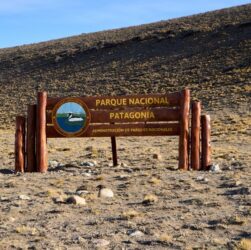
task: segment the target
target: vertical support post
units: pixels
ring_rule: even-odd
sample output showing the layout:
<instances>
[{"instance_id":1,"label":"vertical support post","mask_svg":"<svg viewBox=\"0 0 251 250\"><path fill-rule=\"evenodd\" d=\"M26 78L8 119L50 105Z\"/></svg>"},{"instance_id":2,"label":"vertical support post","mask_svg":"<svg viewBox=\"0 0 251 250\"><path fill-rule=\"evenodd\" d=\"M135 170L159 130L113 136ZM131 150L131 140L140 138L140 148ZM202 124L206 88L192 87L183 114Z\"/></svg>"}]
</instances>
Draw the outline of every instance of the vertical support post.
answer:
<instances>
[{"instance_id":1,"label":"vertical support post","mask_svg":"<svg viewBox=\"0 0 251 250\"><path fill-rule=\"evenodd\" d=\"M201 131L202 149L202 157L201 162L203 171L204 170L208 170L210 165L211 165L211 131L210 120L210 116L208 115L204 115L202 116L201 117Z\"/></svg>"},{"instance_id":2,"label":"vertical support post","mask_svg":"<svg viewBox=\"0 0 251 250\"><path fill-rule=\"evenodd\" d=\"M192 103L192 115L191 134L191 168L195 170L200 170L200 127L201 107L201 103L197 101L196 101Z\"/></svg>"},{"instance_id":3,"label":"vertical support post","mask_svg":"<svg viewBox=\"0 0 251 250\"><path fill-rule=\"evenodd\" d=\"M46 113L47 97L47 93L45 92L40 92L38 93L37 114L36 135L37 138L36 143L37 164L37 171L40 172L46 172L48 168L47 148L46 139Z\"/></svg>"},{"instance_id":4,"label":"vertical support post","mask_svg":"<svg viewBox=\"0 0 251 250\"><path fill-rule=\"evenodd\" d=\"M116 137L114 136L111 137L112 152L113 162L113 166L117 166L118 165L117 156L116 141Z\"/></svg>"},{"instance_id":5,"label":"vertical support post","mask_svg":"<svg viewBox=\"0 0 251 250\"><path fill-rule=\"evenodd\" d=\"M21 116L17 116L16 119L16 124L15 143L15 172L24 172L25 168L25 117Z\"/></svg>"},{"instance_id":6,"label":"vertical support post","mask_svg":"<svg viewBox=\"0 0 251 250\"><path fill-rule=\"evenodd\" d=\"M190 92L187 88L181 92L180 99L180 127L179 146L179 169L186 170L188 170L189 163L188 160L188 153L189 133L189 120Z\"/></svg>"},{"instance_id":7,"label":"vertical support post","mask_svg":"<svg viewBox=\"0 0 251 250\"><path fill-rule=\"evenodd\" d=\"M27 144L26 149L27 147L27 172L35 172L36 170L36 146L35 142L36 134L36 105L29 105L28 108L27 127L27 136L26 140Z\"/></svg>"}]
</instances>

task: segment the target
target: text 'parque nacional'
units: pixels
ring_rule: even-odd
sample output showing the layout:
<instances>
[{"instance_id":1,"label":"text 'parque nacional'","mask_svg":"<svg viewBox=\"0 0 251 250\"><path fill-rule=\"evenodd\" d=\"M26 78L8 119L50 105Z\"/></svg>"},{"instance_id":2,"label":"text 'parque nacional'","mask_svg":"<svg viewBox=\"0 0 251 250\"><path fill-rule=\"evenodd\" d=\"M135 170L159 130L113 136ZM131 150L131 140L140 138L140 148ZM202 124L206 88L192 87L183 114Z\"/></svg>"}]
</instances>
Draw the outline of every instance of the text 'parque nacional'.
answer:
<instances>
[{"instance_id":1,"label":"text 'parque nacional'","mask_svg":"<svg viewBox=\"0 0 251 250\"><path fill-rule=\"evenodd\" d=\"M144 106L151 105L161 105L165 106L169 105L169 102L167 97L141 97L137 98L109 98L97 99L95 105L97 106L95 107L110 106L133 106L140 105Z\"/></svg>"}]
</instances>

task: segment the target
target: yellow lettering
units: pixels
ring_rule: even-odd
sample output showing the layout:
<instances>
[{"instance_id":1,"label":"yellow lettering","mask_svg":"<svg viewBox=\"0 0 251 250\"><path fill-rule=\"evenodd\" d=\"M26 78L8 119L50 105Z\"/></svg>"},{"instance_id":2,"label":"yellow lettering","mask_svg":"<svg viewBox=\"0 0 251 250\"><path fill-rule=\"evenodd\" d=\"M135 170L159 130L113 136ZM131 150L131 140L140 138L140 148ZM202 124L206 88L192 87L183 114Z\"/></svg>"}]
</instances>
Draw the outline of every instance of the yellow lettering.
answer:
<instances>
[{"instance_id":1,"label":"yellow lettering","mask_svg":"<svg viewBox=\"0 0 251 250\"><path fill-rule=\"evenodd\" d=\"M96 101L96 106L99 106L100 102L100 100L98 98Z\"/></svg>"},{"instance_id":2,"label":"yellow lettering","mask_svg":"<svg viewBox=\"0 0 251 250\"><path fill-rule=\"evenodd\" d=\"M105 106L106 105L104 100L103 98L100 102L100 106Z\"/></svg>"},{"instance_id":3,"label":"yellow lettering","mask_svg":"<svg viewBox=\"0 0 251 250\"><path fill-rule=\"evenodd\" d=\"M155 116L153 112L150 112L149 114L149 118L154 119L155 119Z\"/></svg>"},{"instance_id":4,"label":"yellow lettering","mask_svg":"<svg viewBox=\"0 0 251 250\"><path fill-rule=\"evenodd\" d=\"M129 105L134 105L134 99L133 98L129 98Z\"/></svg>"},{"instance_id":5,"label":"yellow lettering","mask_svg":"<svg viewBox=\"0 0 251 250\"><path fill-rule=\"evenodd\" d=\"M123 104L124 106L127 105L127 99L123 98Z\"/></svg>"}]
</instances>

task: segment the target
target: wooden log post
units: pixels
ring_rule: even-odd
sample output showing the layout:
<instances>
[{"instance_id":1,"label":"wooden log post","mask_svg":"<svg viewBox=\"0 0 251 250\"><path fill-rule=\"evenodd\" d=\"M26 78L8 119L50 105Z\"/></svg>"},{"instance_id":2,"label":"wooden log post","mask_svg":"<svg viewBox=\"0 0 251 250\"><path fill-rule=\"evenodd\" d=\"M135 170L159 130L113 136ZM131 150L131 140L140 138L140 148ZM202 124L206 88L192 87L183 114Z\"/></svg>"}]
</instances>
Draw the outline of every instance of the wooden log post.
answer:
<instances>
[{"instance_id":1,"label":"wooden log post","mask_svg":"<svg viewBox=\"0 0 251 250\"><path fill-rule=\"evenodd\" d=\"M117 137L113 136L111 138L112 151L113 165L113 166L117 166L118 165L117 156L117 151L116 142L116 138Z\"/></svg>"},{"instance_id":2,"label":"wooden log post","mask_svg":"<svg viewBox=\"0 0 251 250\"><path fill-rule=\"evenodd\" d=\"M48 168L47 148L46 131L46 111L47 97L47 93L45 92L39 92L38 95L37 110L37 114L36 135L36 145L37 165L37 171L40 172L46 172Z\"/></svg>"},{"instance_id":3,"label":"wooden log post","mask_svg":"<svg viewBox=\"0 0 251 250\"><path fill-rule=\"evenodd\" d=\"M27 136L26 140L27 146L26 145L27 151L27 172L36 172L36 148L35 140L36 136L36 105L29 105L28 107L27 126Z\"/></svg>"},{"instance_id":4,"label":"wooden log post","mask_svg":"<svg viewBox=\"0 0 251 250\"><path fill-rule=\"evenodd\" d=\"M17 116L16 119L16 124L15 143L15 172L24 172L25 170L25 117L21 116Z\"/></svg>"},{"instance_id":5,"label":"wooden log post","mask_svg":"<svg viewBox=\"0 0 251 250\"><path fill-rule=\"evenodd\" d=\"M202 149L202 157L201 161L202 169L205 170L209 170L209 168L211 164L211 131L210 120L210 116L208 115L204 115L202 116L201 117L201 131Z\"/></svg>"},{"instance_id":6,"label":"wooden log post","mask_svg":"<svg viewBox=\"0 0 251 250\"><path fill-rule=\"evenodd\" d=\"M197 101L192 103L192 112L191 131L191 168L195 170L200 170L200 128L201 108L201 103Z\"/></svg>"},{"instance_id":7,"label":"wooden log post","mask_svg":"<svg viewBox=\"0 0 251 250\"><path fill-rule=\"evenodd\" d=\"M189 132L189 120L190 92L187 88L181 92L180 101L180 127L179 146L179 169L186 170L188 170L189 163L188 160L188 154Z\"/></svg>"}]
</instances>

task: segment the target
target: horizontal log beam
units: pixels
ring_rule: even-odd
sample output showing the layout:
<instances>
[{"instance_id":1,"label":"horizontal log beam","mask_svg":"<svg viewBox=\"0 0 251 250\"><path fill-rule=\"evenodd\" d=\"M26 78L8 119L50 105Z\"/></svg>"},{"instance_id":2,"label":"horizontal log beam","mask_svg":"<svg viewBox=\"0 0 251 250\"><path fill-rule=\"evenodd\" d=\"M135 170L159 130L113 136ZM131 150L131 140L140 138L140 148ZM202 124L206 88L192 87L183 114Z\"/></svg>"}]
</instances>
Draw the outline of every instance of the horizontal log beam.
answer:
<instances>
[{"instance_id":1,"label":"horizontal log beam","mask_svg":"<svg viewBox=\"0 0 251 250\"><path fill-rule=\"evenodd\" d=\"M85 103L89 109L94 109L107 110L122 107L148 107L179 106L180 102L181 95L179 91L175 93L167 94L155 94L137 95L115 96L103 96L81 97L76 98ZM47 109L53 109L56 104L65 98L48 98L47 103Z\"/></svg>"},{"instance_id":2,"label":"horizontal log beam","mask_svg":"<svg viewBox=\"0 0 251 250\"><path fill-rule=\"evenodd\" d=\"M163 108L151 108L147 109L137 108L131 108L133 109L121 110L90 110L90 123L118 123L139 122L143 122L152 121L150 122L159 121L179 121L180 115L180 111L177 107L177 109ZM47 111L47 118L46 116L47 124L52 124L52 111Z\"/></svg>"},{"instance_id":3,"label":"horizontal log beam","mask_svg":"<svg viewBox=\"0 0 251 250\"><path fill-rule=\"evenodd\" d=\"M137 123L133 124L110 124L94 125L90 125L85 132L78 137L97 137L128 136L154 136L175 135L179 135L180 128L179 123L147 123L149 124L141 123ZM57 132L53 127L47 126L47 137L52 138L65 137Z\"/></svg>"}]
</instances>

